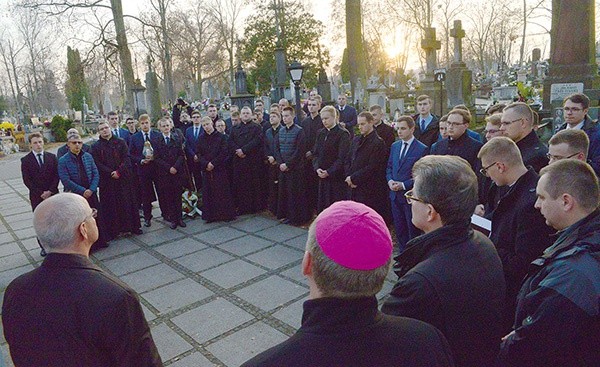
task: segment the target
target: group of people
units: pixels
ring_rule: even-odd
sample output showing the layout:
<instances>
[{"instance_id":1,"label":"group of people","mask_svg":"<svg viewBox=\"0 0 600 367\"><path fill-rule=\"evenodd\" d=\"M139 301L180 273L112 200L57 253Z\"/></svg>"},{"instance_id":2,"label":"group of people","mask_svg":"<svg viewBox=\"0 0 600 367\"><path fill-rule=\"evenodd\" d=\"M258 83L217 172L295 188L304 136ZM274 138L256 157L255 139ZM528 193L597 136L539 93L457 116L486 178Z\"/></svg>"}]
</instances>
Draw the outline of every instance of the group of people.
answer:
<instances>
[{"instance_id":1,"label":"group of people","mask_svg":"<svg viewBox=\"0 0 600 367\"><path fill-rule=\"evenodd\" d=\"M244 366L346 365L469 366L595 366L600 360L600 229L598 169L600 165L600 129L587 115L589 100L584 94L574 94L564 99L565 123L545 147L535 134L536 114L523 102L492 108L486 120L485 143L468 128L472 115L459 105L441 118L432 115L430 97L417 97L417 116L401 116L394 128L382 121L382 108L374 105L369 112L353 113L341 97L338 106L321 106L320 96L312 95L307 104L308 115L298 123L293 109L283 101L266 112L255 113L247 106L233 113L229 122L191 110L192 124L182 133L166 117L158 122L160 134L150 129L148 119L140 117L141 130L126 143L106 124L99 125L100 141L91 146L91 155L81 154L80 138L69 136L69 155L54 162L51 155L34 156L40 143L30 136L32 155L27 158L33 171L41 173L46 165L75 167L68 177L80 183L64 188L84 197L85 219L78 218L75 243L91 245L97 236L89 235L88 218L95 216L93 196L102 180L85 180L91 156L116 191L115 181L128 177L118 157L128 157L140 170L155 166L156 186L163 216L175 227L182 221L172 213L180 199L186 162L196 185L202 187L205 220L223 220L268 208L283 221L297 225L311 220L314 211L318 213L309 230L302 270L310 285L310 300L305 303L302 326L292 338L247 362ZM26 275L6 290L4 305L5 331L10 346L18 335L10 326L30 280ZM27 182L23 177L38 205L54 196L58 180L48 178L49 186L39 187ZM58 252L57 237L44 237L46 228L35 221L46 212L41 208L34 213L34 225L42 246ZM391 266L399 279L381 305L375 299ZM492 225L488 236L472 229L471 221L474 214L487 218ZM396 238L396 250L388 228L393 221ZM140 323L141 336L147 340L144 323ZM222 122L223 132L216 131L217 122ZM151 346L144 355L155 355Z\"/></svg>"}]
</instances>

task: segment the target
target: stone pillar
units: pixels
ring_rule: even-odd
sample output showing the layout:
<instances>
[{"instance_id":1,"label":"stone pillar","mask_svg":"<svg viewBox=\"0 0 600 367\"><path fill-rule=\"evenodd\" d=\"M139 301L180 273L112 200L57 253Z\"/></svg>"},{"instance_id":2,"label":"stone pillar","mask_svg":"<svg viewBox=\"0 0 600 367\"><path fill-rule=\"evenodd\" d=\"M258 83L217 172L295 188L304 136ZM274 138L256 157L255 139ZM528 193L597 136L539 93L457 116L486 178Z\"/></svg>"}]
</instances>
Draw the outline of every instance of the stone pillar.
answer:
<instances>
[{"instance_id":1,"label":"stone pillar","mask_svg":"<svg viewBox=\"0 0 600 367\"><path fill-rule=\"evenodd\" d=\"M462 24L460 20L454 20L454 27L450 32L451 36L454 40L454 59L447 75L446 84L449 105L453 107L460 104L463 104L469 107L473 107L472 94L472 71L468 69L462 58L462 40L465 36L465 32L462 28Z\"/></svg>"},{"instance_id":2,"label":"stone pillar","mask_svg":"<svg viewBox=\"0 0 600 367\"><path fill-rule=\"evenodd\" d=\"M554 105L561 105L563 96L556 92L558 89L563 90L575 89L575 84L583 82L584 90L596 90L600 87L600 80L597 74L597 66L595 60L595 2L591 0L552 0L552 7L551 45L548 77L544 80L544 109L548 110ZM597 105L598 99L592 97L592 104ZM551 93L554 85L555 94ZM588 94L598 94L593 91Z\"/></svg>"},{"instance_id":3,"label":"stone pillar","mask_svg":"<svg viewBox=\"0 0 600 367\"><path fill-rule=\"evenodd\" d=\"M322 66L319 71L318 77L318 81L317 90L320 96L322 97L323 105L327 104L327 102L332 102L331 95L331 84L328 79L325 71Z\"/></svg>"},{"instance_id":4,"label":"stone pillar","mask_svg":"<svg viewBox=\"0 0 600 367\"><path fill-rule=\"evenodd\" d=\"M435 81L434 76L434 71L437 67L436 54L437 50L441 49L441 42L436 39L436 32L435 28L425 28L425 37L421 41L421 47L425 50L426 58L426 67L425 78L421 83L422 89L422 93L430 96L433 102L432 113L441 114L447 109L447 94L443 89L441 83Z\"/></svg>"},{"instance_id":5,"label":"stone pillar","mask_svg":"<svg viewBox=\"0 0 600 367\"><path fill-rule=\"evenodd\" d=\"M162 114L158 81L157 74L153 71L150 57L148 57L147 62L148 67L148 71L145 76L145 80L146 90L145 96L146 106L147 112L151 118L151 121L156 121L162 117Z\"/></svg>"}]
</instances>

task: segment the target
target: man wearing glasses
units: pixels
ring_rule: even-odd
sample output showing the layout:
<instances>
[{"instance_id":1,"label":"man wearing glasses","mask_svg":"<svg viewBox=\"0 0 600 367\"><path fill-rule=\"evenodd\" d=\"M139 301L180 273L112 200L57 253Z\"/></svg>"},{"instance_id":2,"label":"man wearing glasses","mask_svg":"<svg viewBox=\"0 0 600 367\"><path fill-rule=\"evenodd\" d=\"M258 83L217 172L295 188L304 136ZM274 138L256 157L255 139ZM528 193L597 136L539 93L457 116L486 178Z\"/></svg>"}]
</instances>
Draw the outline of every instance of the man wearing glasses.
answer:
<instances>
[{"instance_id":1,"label":"man wearing glasses","mask_svg":"<svg viewBox=\"0 0 600 367\"><path fill-rule=\"evenodd\" d=\"M91 246L98 238L98 227L95 220L96 212L81 196L71 193L62 193L53 196L42 202L34 212L33 224L37 236L49 254L38 268L13 280L6 289L2 310L4 334L9 345L11 357L16 366L163 366L147 323L137 293L128 286L104 272L89 260Z\"/></svg>"},{"instance_id":2,"label":"man wearing glasses","mask_svg":"<svg viewBox=\"0 0 600 367\"><path fill-rule=\"evenodd\" d=\"M505 285L501 262L491 241L482 234L471 229L469 221L478 201L476 175L464 159L451 156L425 156L415 164L413 169L414 183L413 189L405 193L406 200L412 207L412 223L426 233L409 241L406 250L398 256L398 266L394 267L399 279L381 308L383 313L414 318L431 324L439 329L449 342L457 366L492 366L499 348L501 335L501 314Z\"/></svg>"},{"instance_id":3,"label":"man wearing glasses","mask_svg":"<svg viewBox=\"0 0 600 367\"><path fill-rule=\"evenodd\" d=\"M584 162L587 162L588 153L590 142L587 134L583 130L571 129L565 129L567 130L562 130L555 134L549 141L548 153L547 156L549 160L549 164L565 159L573 159L580 160Z\"/></svg>"},{"instance_id":4,"label":"man wearing glasses","mask_svg":"<svg viewBox=\"0 0 600 367\"><path fill-rule=\"evenodd\" d=\"M494 183L489 191L487 201L495 203L494 210L490 213L491 227L490 238L495 245L502 262L506 284L506 299L504 304L503 321L503 332L508 333L512 327L516 306L515 302L522 280L527 273L529 263L542 254L543 250L552 244L553 239L549 236L553 233L553 229L547 226L543 217L534 207L536 196L535 190L539 178L537 173L531 167L527 168L523 163L519 149L513 141L506 137L497 137L492 139L483 146L478 155L482 163L481 174L491 179Z\"/></svg>"},{"instance_id":5,"label":"man wearing glasses","mask_svg":"<svg viewBox=\"0 0 600 367\"><path fill-rule=\"evenodd\" d=\"M563 105L565 123L557 130L582 130L588 135L589 141L588 161L598 176L600 173L600 130L597 124L588 115L590 100L586 95L578 93L569 96L565 98Z\"/></svg>"},{"instance_id":6,"label":"man wearing glasses","mask_svg":"<svg viewBox=\"0 0 600 367\"><path fill-rule=\"evenodd\" d=\"M540 141L533 128L534 117L533 112L527 104L522 102L515 102L510 104L503 110L500 128L504 135L515 142L521 153L523 162L526 167L532 166L537 173L548 164L548 159L546 156L548 150L544 144Z\"/></svg>"}]
</instances>

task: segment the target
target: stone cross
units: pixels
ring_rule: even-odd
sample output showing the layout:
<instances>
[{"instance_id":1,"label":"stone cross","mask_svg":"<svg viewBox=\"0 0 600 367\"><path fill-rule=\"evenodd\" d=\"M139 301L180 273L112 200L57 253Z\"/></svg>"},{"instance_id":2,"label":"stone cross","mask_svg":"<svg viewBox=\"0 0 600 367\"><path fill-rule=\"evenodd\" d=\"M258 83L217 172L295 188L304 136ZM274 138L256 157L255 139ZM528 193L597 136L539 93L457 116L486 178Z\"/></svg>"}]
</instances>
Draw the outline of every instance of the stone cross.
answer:
<instances>
[{"instance_id":1,"label":"stone cross","mask_svg":"<svg viewBox=\"0 0 600 367\"><path fill-rule=\"evenodd\" d=\"M441 42L436 39L435 28L425 28L425 37L421 41L421 47L425 50L426 58L426 68L427 74L432 75L434 70L437 66L436 65L436 51L441 49Z\"/></svg>"},{"instance_id":2,"label":"stone cross","mask_svg":"<svg viewBox=\"0 0 600 367\"><path fill-rule=\"evenodd\" d=\"M450 35L454 40L454 59L453 64L464 65L462 58L462 40L465 36L465 32L463 28L462 29L462 24L461 20L454 20L454 27L450 31Z\"/></svg>"}]
</instances>

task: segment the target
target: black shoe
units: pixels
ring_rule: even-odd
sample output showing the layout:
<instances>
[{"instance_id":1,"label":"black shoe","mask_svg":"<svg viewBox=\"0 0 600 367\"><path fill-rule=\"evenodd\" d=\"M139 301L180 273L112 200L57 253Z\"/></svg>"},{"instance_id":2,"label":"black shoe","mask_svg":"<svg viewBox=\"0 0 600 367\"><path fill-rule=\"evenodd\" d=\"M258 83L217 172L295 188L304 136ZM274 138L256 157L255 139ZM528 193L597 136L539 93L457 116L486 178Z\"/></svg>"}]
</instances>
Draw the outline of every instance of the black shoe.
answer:
<instances>
[{"instance_id":1,"label":"black shoe","mask_svg":"<svg viewBox=\"0 0 600 367\"><path fill-rule=\"evenodd\" d=\"M290 224L291 223L289 219L285 219L280 223L285 224Z\"/></svg>"},{"instance_id":2,"label":"black shoe","mask_svg":"<svg viewBox=\"0 0 600 367\"><path fill-rule=\"evenodd\" d=\"M178 224L177 222L170 222L169 227L172 229L176 229Z\"/></svg>"},{"instance_id":3,"label":"black shoe","mask_svg":"<svg viewBox=\"0 0 600 367\"><path fill-rule=\"evenodd\" d=\"M150 227L151 225L151 219L145 219L144 222L144 226L146 227Z\"/></svg>"},{"instance_id":4,"label":"black shoe","mask_svg":"<svg viewBox=\"0 0 600 367\"><path fill-rule=\"evenodd\" d=\"M186 223L182 220L184 219L180 219L177 224L181 227L183 228L187 227Z\"/></svg>"},{"instance_id":5,"label":"black shoe","mask_svg":"<svg viewBox=\"0 0 600 367\"><path fill-rule=\"evenodd\" d=\"M40 252L40 256L42 257L46 257L47 255L47 253L44 248L41 248Z\"/></svg>"},{"instance_id":6,"label":"black shoe","mask_svg":"<svg viewBox=\"0 0 600 367\"><path fill-rule=\"evenodd\" d=\"M132 232L130 233L134 234L139 235L143 234L143 230L142 232L141 228L139 228L132 230Z\"/></svg>"}]
</instances>

